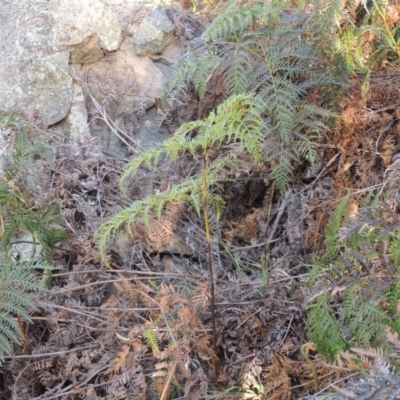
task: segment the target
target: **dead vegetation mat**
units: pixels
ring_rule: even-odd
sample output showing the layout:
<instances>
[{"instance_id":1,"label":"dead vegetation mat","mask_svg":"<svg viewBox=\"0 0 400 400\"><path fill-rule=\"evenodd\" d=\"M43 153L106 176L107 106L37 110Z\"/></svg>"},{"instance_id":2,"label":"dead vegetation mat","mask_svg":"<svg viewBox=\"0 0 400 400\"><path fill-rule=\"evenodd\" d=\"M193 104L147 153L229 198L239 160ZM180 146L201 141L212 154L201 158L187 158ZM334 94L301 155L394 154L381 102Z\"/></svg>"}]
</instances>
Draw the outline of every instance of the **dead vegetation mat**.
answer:
<instances>
[{"instance_id":1,"label":"dead vegetation mat","mask_svg":"<svg viewBox=\"0 0 400 400\"><path fill-rule=\"evenodd\" d=\"M321 358L307 342L304 299L307 293L306 284L312 254L324 250L324 232L329 217L338 202L350 191L355 210L367 194L383 193L397 182L394 164L400 153L399 103L400 70L387 68L372 75L368 95L362 96L363 80L354 78L349 94L341 103L341 120L321 141L320 159L315 166L299 165L285 196L277 194L269 177L269 167L237 171L236 183L226 185L224 194L228 209L220 222L212 221L215 234L212 244L212 254L215 271L217 344L218 354L214 353L211 336L210 291L203 223L191 208L175 205L166 210L161 221L154 220L148 230L139 225L133 227L133 236L121 232L108 248L109 269L101 259L93 234L102 222L135 199L141 198L157 189L164 190L180 179L179 171L197 168L184 159L178 168L161 167L150 177L148 171L141 171L129 185L130 199L121 196L118 182L123 166L102 153L94 141L81 144L59 142L56 147L56 163L46 171L52 196L61 206L70 239L56 247L52 289L50 293L36 298L40 311L33 316L33 323L24 327L30 354L17 345L1 371L1 396L5 399L212 399L216 398L283 399L311 398L316 391L332 391L331 385L354 372L354 367L329 364ZM218 360L219 372L216 378L213 360Z\"/></svg>"}]
</instances>

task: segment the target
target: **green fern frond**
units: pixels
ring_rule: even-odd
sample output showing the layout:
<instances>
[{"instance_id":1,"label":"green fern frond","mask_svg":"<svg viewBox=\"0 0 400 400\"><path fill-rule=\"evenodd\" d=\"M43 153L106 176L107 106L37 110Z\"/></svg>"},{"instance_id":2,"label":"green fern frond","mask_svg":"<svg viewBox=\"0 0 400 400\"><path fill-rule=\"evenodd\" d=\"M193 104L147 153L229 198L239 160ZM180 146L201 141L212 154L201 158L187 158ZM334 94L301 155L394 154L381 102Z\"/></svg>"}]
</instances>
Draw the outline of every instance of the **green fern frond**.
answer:
<instances>
[{"instance_id":1,"label":"green fern frond","mask_svg":"<svg viewBox=\"0 0 400 400\"><path fill-rule=\"evenodd\" d=\"M234 40L242 34L247 32L251 26L255 21L257 17L257 11L259 11L263 8L257 6L253 7L236 8L237 2L232 0L225 9L225 11L216 18L207 30L204 35L206 42L213 43L222 39L230 39ZM269 15L273 15L271 11Z\"/></svg>"},{"instance_id":2,"label":"green fern frond","mask_svg":"<svg viewBox=\"0 0 400 400\"><path fill-rule=\"evenodd\" d=\"M244 143L249 154L253 156L256 161L260 159L262 151L263 140L264 136L263 131L265 123L262 117L263 103L257 96L240 94L230 97L225 101L203 121L196 121L183 124L169 140L165 143L165 152L173 161L177 160L179 153L186 150L195 155L200 147L203 152L207 149L215 147L218 148L223 144L235 140L239 140ZM191 139L189 139L189 134L194 131L198 133Z\"/></svg>"},{"instance_id":3,"label":"green fern frond","mask_svg":"<svg viewBox=\"0 0 400 400\"><path fill-rule=\"evenodd\" d=\"M232 96L219 106L216 111L211 113L206 120L190 122L181 126L173 136L159 150L146 152L130 163L122 177L122 183L144 163L149 166L163 155L175 161L181 152L187 151L196 157L200 150L205 158L208 150L212 148L218 148L233 141L241 141L249 154L257 161L261 158L263 147L263 131L265 123L262 117L263 103L252 94L243 94ZM203 206L203 177L195 178L189 178L175 185L167 192L156 192L144 199L133 202L129 207L119 212L101 226L96 235L103 259L105 259L105 250L107 243L111 240L118 230L124 227L131 233L131 225L136 221L149 226L152 215L160 219L165 205L172 202L191 202L200 216ZM222 173L229 165L240 162L232 154L232 150L210 162L206 161L206 167L205 176L209 192L212 193L212 188L217 188L220 183L229 180ZM210 205L218 217L223 213L224 203L221 197L213 193L210 198Z\"/></svg>"},{"instance_id":4,"label":"green fern frond","mask_svg":"<svg viewBox=\"0 0 400 400\"><path fill-rule=\"evenodd\" d=\"M336 37L335 44L327 52L340 74L350 76L357 72L367 76L373 69L384 61L390 60L394 61L398 60L400 53L400 49L395 38L396 38L397 27L389 28L389 25L385 22L387 17L385 5L388 2L372 1L373 7L369 6L369 11L365 13L364 18L360 18L356 25L344 15L346 21L348 22L342 25L347 27L341 30Z\"/></svg>"},{"instance_id":5,"label":"green fern frond","mask_svg":"<svg viewBox=\"0 0 400 400\"><path fill-rule=\"evenodd\" d=\"M4 362L4 355L12 351L12 342L18 342L21 328L16 320L16 315L24 321L30 321L30 311L36 310L35 304L29 293L46 291L46 287L42 283L42 278L38 271L50 274L53 268L49 263L52 259L52 251L55 244L66 238L66 231L60 228L64 220L57 205L46 205L34 208L30 204L29 193L24 193L22 182L29 165L33 160L35 146L29 138L27 121L23 115L18 113L0 111L0 129L7 127L12 128L16 134L16 139L12 155L12 163L0 181L0 216L1 220L0 253L0 362ZM17 263L13 261L10 249L11 241L20 233L30 233L42 246L46 262Z\"/></svg>"},{"instance_id":6,"label":"green fern frond","mask_svg":"<svg viewBox=\"0 0 400 400\"><path fill-rule=\"evenodd\" d=\"M347 209L350 198L350 195L347 195L339 204L334 211L331 216L328 223L325 234L325 242L327 245L327 253L331 255L336 255L340 248L339 236L340 238L340 231L342 227L344 218L346 214Z\"/></svg>"},{"instance_id":7,"label":"green fern frond","mask_svg":"<svg viewBox=\"0 0 400 400\"><path fill-rule=\"evenodd\" d=\"M387 203L372 200L373 205L365 205L356 217L352 217L351 222L345 219L350 195L347 195L332 214L326 230L326 239L327 249L320 258L315 257L310 277L312 292L309 308L310 312L310 320L307 324L310 335L321 350L331 357L339 350L346 350L347 343L364 348L372 346L389 349L385 330L389 328L394 332L400 332L400 319L398 315L398 305L400 294L397 271L398 255L400 250L398 217ZM330 347L331 333L326 331L317 320L319 313L318 307L324 305L340 327L341 332L337 332L336 343L344 343L342 348ZM373 269L379 260L380 273L376 274Z\"/></svg>"},{"instance_id":8,"label":"green fern frond","mask_svg":"<svg viewBox=\"0 0 400 400\"><path fill-rule=\"evenodd\" d=\"M220 219L225 209L225 201L218 195L214 193L211 193L209 197L209 204L211 207L217 219Z\"/></svg>"},{"instance_id":9,"label":"green fern frond","mask_svg":"<svg viewBox=\"0 0 400 400\"><path fill-rule=\"evenodd\" d=\"M12 342L18 342L20 333L18 324L14 315L20 316L25 321L30 321L30 316L29 312L36 309L35 304L27 291L32 291L41 292L46 291L36 270L41 269L47 271L51 271L54 267L47 263L7 264L1 263L0 274L0 363L4 362L5 355L11 353L12 347Z\"/></svg>"},{"instance_id":10,"label":"green fern frond","mask_svg":"<svg viewBox=\"0 0 400 400\"><path fill-rule=\"evenodd\" d=\"M205 51L201 48L194 48L192 52L190 53L178 63L177 68L169 79L165 89L169 93L175 90L185 82L192 82L201 100L204 97L207 86L207 81L218 68L219 68L221 60L210 50ZM196 58L196 63L192 63L193 58ZM166 102L166 98L164 96L164 103Z\"/></svg>"},{"instance_id":11,"label":"green fern frond","mask_svg":"<svg viewBox=\"0 0 400 400\"><path fill-rule=\"evenodd\" d=\"M143 332L143 336L145 340L148 345L152 350L154 354L159 354L160 352L158 341L154 331L154 327L150 327Z\"/></svg>"},{"instance_id":12,"label":"green fern frond","mask_svg":"<svg viewBox=\"0 0 400 400\"><path fill-rule=\"evenodd\" d=\"M345 82L340 75L329 74L328 64L319 36L323 35L326 41L329 37L325 30L328 25L333 30L332 23L324 13L331 16L339 12L341 6L339 1L335 1L328 5L324 2L316 2L312 12L304 6L296 7L285 1L279 2L262 2L255 0L246 3L245 8L236 0L231 0L225 10L212 23L202 37L196 43L192 52L201 58L188 57L178 66L176 74L179 78L172 81L166 89L167 95L178 88L182 81L192 82L201 99L204 95L208 81L212 75L222 77L225 93L228 98L240 95L252 95L261 111L259 117L264 118L263 135L258 137L256 146L246 145L253 156L261 143L271 138L275 144L272 151L267 151L264 156L278 166L272 175L279 179L278 185L281 191L285 191L292 171L290 164L305 155L309 161L314 161L315 157L311 140L303 131L312 131L315 140L326 127L325 122L333 117L333 113L305 101L307 94L313 89L323 87L343 87ZM206 125L186 125L209 142L209 132L204 129ZM175 139L175 147L179 143L182 149L190 145L181 137ZM243 127L252 127L248 120L237 126L236 132L243 132ZM220 111L209 115L210 120L218 115L219 121L223 122ZM205 61L209 58L214 67L210 69ZM173 156L177 158L178 154L174 146L175 152ZM255 157L262 157L262 153L257 153ZM318 23L314 23L312 19L319 19ZM230 113L228 117L232 118L235 114ZM298 151L299 143L302 151ZM209 143L203 143L203 148Z\"/></svg>"},{"instance_id":13,"label":"green fern frond","mask_svg":"<svg viewBox=\"0 0 400 400\"><path fill-rule=\"evenodd\" d=\"M52 258L52 252L55 245L59 242L66 239L68 235L66 231L59 226L65 221L60 212L59 206L57 204L47 207L41 207L34 211L26 208L25 204L20 201L11 202L9 196L8 201L8 207L2 214L6 228L4 234L1 236L0 241L4 251L7 252L11 241L14 236L21 232L30 233L40 243L43 248L44 256L47 262L51 262Z\"/></svg>"},{"instance_id":14,"label":"green fern frond","mask_svg":"<svg viewBox=\"0 0 400 400\"><path fill-rule=\"evenodd\" d=\"M135 222L143 222L146 226L150 226L151 217L156 216L160 218L165 205L170 202L184 202L191 201L200 215L201 211L202 203L201 188L201 177L196 179L189 179L173 186L169 191L163 192L158 192L141 200L134 201L130 206L116 214L104 224L99 229L95 237L98 240L102 255L105 260L105 249L108 242L113 238L117 231L124 226L131 235L131 225ZM220 179L216 171L211 168L208 177L208 181L211 187L219 184ZM226 160L225 165L230 161Z\"/></svg>"},{"instance_id":15,"label":"green fern frond","mask_svg":"<svg viewBox=\"0 0 400 400\"><path fill-rule=\"evenodd\" d=\"M132 160L125 168L121 176L120 181L120 188L123 193L125 193L124 185L126 181L130 176L134 175L139 168L143 166L151 169L157 166L160 157L163 150L153 149L145 152L139 155Z\"/></svg>"},{"instance_id":16,"label":"green fern frond","mask_svg":"<svg viewBox=\"0 0 400 400\"><path fill-rule=\"evenodd\" d=\"M194 155L198 147L202 147L202 144L198 137L205 128L205 124L201 121L194 121L183 124L165 144L165 151L170 157L174 161L176 161L181 153L188 151ZM197 132L196 138L192 140L186 135L192 132Z\"/></svg>"},{"instance_id":17,"label":"green fern frond","mask_svg":"<svg viewBox=\"0 0 400 400\"><path fill-rule=\"evenodd\" d=\"M182 152L187 151L195 157L200 149L204 157L210 148L219 148L224 144L234 141L241 141L248 152L256 161L260 160L262 154L265 123L261 115L263 111L263 103L252 94L241 94L229 98L223 103L203 121L195 121L184 124L177 131L160 149L146 152L134 159L127 167L121 178L121 187L127 178L138 170L143 164L150 167L156 166L159 158L165 156L175 161ZM96 235L104 260L106 245L120 228L125 227L130 234L132 222L139 221L149 226L152 214L160 218L165 205L170 202L183 202L188 201L192 203L197 213L201 214L203 204L202 178L189 178L180 183L175 185L168 192L157 192L141 200L135 201L127 208L116 214L101 227ZM218 157L207 165L206 180L209 188L217 187L220 182L229 180L223 176L222 171L232 164L238 161L228 152L223 156ZM224 202L220 196L213 194L210 199L210 205L218 216L222 214L224 207ZM192 135L193 131L198 134Z\"/></svg>"},{"instance_id":18,"label":"green fern frond","mask_svg":"<svg viewBox=\"0 0 400 400\"><path fill-rule=\"evenodd\" d=\"M228 93L234 95L246 93L253 83L254 77L254 57L251 56L248 51L244 50L241 46L237 46L232 49L232 54L229 55L229 59L231 58L235 59L235 64L226 67L226 71L224 71L224 65L222 65L222 70L225 80L225 86Z\"/></svg>"},{"instance_id":19,"label":"green fern frond","mask_svg":"<svg viewBox=\"0 0 400 400\"><path fill-rule=\"evenodd\" d=\"M19 334L18 336L19 328L18 324L15 318L10 320L10 314L2 312L0 312L0 365L4 364L4 359L5 355L12 353L12 343L14 342L19 343Z\"/></svg>"},{"instance_id":20,"label":"green fern frond","mask_svg":"<svg viewBox=\"0 0 400 400\"><path fill-rule=\"evenodd\" d=\"M169 192L158 192L141 200L134 201L130 206L116 214L99 228L94 239L98 240L99 246L103 259L107 259L105 251L107 245L115 235L118 230L124 227L132 235L131 226L134 222L143 222L146 226L150 226L151 217L156 215L160 216L165 204L169 202L181 201L183 202L192 200L191 193L199 185L198 181L189 179L180 184L174 185Z\"/></svg>"},{"instance_id":21,"label":"green fern frond","mask_svg":"<svg viewBox=\"0 0 400 400\"><path fill-rule=\"evenodd\" d=\"M32 145L29 139L26 118L22 113L7 111L0 111L0 129L8 127L16 129L17 134L12 156L13 164L13 168L7 171L6 175L6 179L10 180L15 178L17 174L21 173L24 168L32 159Z\"/></svg>"},{"instance_id":22,"label":"green fern frond","mask_svg":"<svg viewBox=\"0 0 400 400\"><path fill-rule=\"evenodd\" d=\"M331 298L330 294L326 293L318 297L317 301L309 307L309 316L306 325L310 336L310 340L314 343L324 356L331 360L335 360L338 350L348 349L350 347L348 343L344 338L344 327L340 321L336 317L329 305Z\"/></svg>"},{"instance_id":23,"label":"green fern frond","mask_svg":"<svg viewBox=\"0 0 400 400\"><path fill-rule=\"evenodd\" d=\"M400 268L400 232L398 231L388 237L389 247L389 254L393 264L393 268L395 273L398 273Z\"/></svg>"},{"instance_id":24,"label":"green fern frond","mask_svg":"<svg viewBox=\"0 0 400 400\"><path fill-rule=\"evenodd\" d=\"M274 160L275 164L272 171L271 176L274 180L281 193L285 192L289 182L289 178L292 172L293 168L292 161L295 155L283 146L280 146L279 154L278 157Z\"/></svg>"},{"instance_id":25,"label":"green fern frond","mask_svg":"<svg viewBox=\"0 0 400 400\"><path fill-rule=\"evenodd\" d=\"M356 339L357 346L365 348L371 346L384 348L388 348L385 331L382 327L391 326L391 320L382 310L377 302L368 302L362 304L353 314L349 321L350 334Z\"/></svg>"},{"instance_id":26,"label":"green fern frond","mask_svg":"<svg viewBox=\"0 0 400 400\"><path fill-rule=\"evenodd\" d=\"M32 144L29 139L26 127L22 127L19 131L15 144L14 149L13 156L12 156L14 168L17 173L21 172L25 167L32 159Z\"/></svg>"},{"instance_id":27,"label":"green fern frond","mask_svg":"<svg viewBox=\"0 0 400 400\"><path fill-rule=\"evenodd\" d=\"M125 169L121 177L121 186L122 188L127 178L132 175L142 166L146 166L152 168L156 166L162 154L168 156L175 162L181 153L188 150L194 156L200 147L203 151L214 146L220 147L224 142L229 141L233 138L244 142L250 154L252 154L257 161L260 158L262 149L262 129L264 125L264 121L261 117L262 109L262 103L258 99L251 95L238 95L229 98L217 108L216 112L212 112L208 118L204 121L194 121L183 124L165 144L162 148L155 150L150 150L140 155L131 161ZM189 136L194 130L199 132L191 140Z\"/></svg>"},{"instance_id":28,"label":"green fern frond","mask_svg":"<svg viewBox=\"0 0 400 400\"><path fill-rule=\"evenodd\" d=\"M46 205L33 209L29 204L29 194L26 193L19 187L22 175L26 168L33 159L34 147L29 138L27 121L22 114L7 112L0 112L0 127L12 127L18 130L12 156L12 164L0 181L0 215L4 229L0 238L0 244L4 253L8 254L10 242L17 234L22 232L29 233L42 245L44 254L46 261L51 262L54 245L60 241L66 239L67 235L66 231L61 229L61 225L64 221L58 205Z\"/></svg>"},{"instance_id":29,"label":"green fern frond","mask_svg":"<svg viewBox=\"0 0 400 400\"><path fill-rule=\"evenodd\" d=\"M5 205L12 194L11 189L9 185L6 180L0 179L0 205Z\"/></svg>"}]
</instances>

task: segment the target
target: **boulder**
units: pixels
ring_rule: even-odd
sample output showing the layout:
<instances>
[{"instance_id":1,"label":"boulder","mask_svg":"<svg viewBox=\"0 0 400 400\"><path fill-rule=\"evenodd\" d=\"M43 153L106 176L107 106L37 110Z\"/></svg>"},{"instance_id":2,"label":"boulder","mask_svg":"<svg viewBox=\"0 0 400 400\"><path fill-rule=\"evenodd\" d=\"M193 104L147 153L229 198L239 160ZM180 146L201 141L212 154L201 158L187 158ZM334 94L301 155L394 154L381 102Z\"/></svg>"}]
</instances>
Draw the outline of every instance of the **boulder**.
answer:
<instances>
[{"instance_id":1,"label":"boulder","mask_svg":"<svg viewBox=\"0 0 400 400\"><path fill-rule=\"evenodd\" d=\"M9 110L18 110L23 112L45 126L51 125L65 118L69 110L72 97L72 80L67 73L69 54L65 52L58 52L53 54L49 41L51 26L48 10L48 0L31 0L27 1L13 0L3 0L0 16L0 23L2 27L0 31L0 109Z\"/></svg>"},{"instance_id":2,"label":"boulder","mask_svg":"<svg viewBox=\"0 0 400 400\"><path fill-rule=\"evenodd\" d=\"M13 131L12 127L2 127L3 122L0 117L0 174L1 177L9 168L12 162L12 152L10 151L11 145L11 139Z\"/></svg>"},{"instance_id":3,"label":"boulder","mask_svg":"<svg viewBox=\"0 0 400 400\"><path fill-rule=\"evenodd\" d=\"M67 50L71 53L71 63L91 63L99 60L104 57L104 52L111 52L116 50L119 46L122 40L122 31L117 17L104 0L51 0L49 8L53 23L51 35L51 43L55 51Z\"/></svg>"},{"instance_id":4,"label":"boulder","mask_svg":"<svg viewBox=\"0 0 400 400\"><path fill-rule=\"evenodd\" d=\"M44 127L50 126L78 141L89 134L88 113L93 122L92 131L97 137L96 124L106 112L119 128L128 134L140 134L140 120L162 95L163 84L180 52L179 46L171 44L164 48L171 41L174 27L162 7L144 4L139 1L135 2L135 15L126 22L126 31L130 25L133 32L137 30L134 37L128 35L123 42L121 30L125 15L131 8L124 9L133 2L127 0L120 3L117 9L114 1L106 0L3 0L0 20L0 109L22 111L32 120ZM152 131L158 126L152 115L146 121L151 120ZM82 91L82 82L87 85L92 97ZM106 135L110 135L105 124L98 125ZM152 54L157 65L145 53ZM73 83L72 77L77 76L77 81ZM145 133L150 130L148 122ZM69 68L75 72L69 74Z\"/></svg>"},{"instance_id":5,"label":"boulder","mask_svg":"<svg viewBox=\"0 0 400 400\"><path fill-rule=\"evenodd\" d=\"M43 252L43 248L37 241L34 236L28 233L21 233L16 235L10 246L10 252L12 257L15 262L22 263L43 262L44 258L42 252Z\"/></svg>"},{"instance_id":6,"label":"boulder","mask_svg":"<svg viewBox=\"0 0 400 400\"><path fill-rule=\"evenodd\" d=\"M68 73L68 65L69 55L66 51L62 53L58 53L41 58L23 58L11 61L4 61L0 62L0 109L10 109L23 111L30 117L34 117L35 120L45 126L52 125L65 118L70 108L73 93L72 86L72 79Z\"/></svg>"},{"instance_id":7,"label":"boulder","mask_svg":"<svg viewBox=\"0 0 400 400\"><path fill-rule=\"evenodd\" d=\"M119 50L113 53L112 57L107 58L102 62L96 63L92 65L84 65L80 68L76 67L76 73L82 80L87 81L88 87L91 93L99 104L104 106L109 117L114 120L118 119L121 113L128 111L133 114L134 110L143 109L143 112L155 104L155 99L161 98L164 79L164 75L154 64L149 57L139 57L134 53L132 38L126 38L121 45Z\"/></svg>"},{"instance_id":8,"label":"boulder","mask_svg":"<svg viewBox=\"0 0 400 400\"><path fill-rule=\"evenodd\" d=\"M88 115L85 102L85 97L81 86L78 82L73 82L73 97L70 109L68 114L66 118L61 121L60 123L53 127L53 129L56 129L62 132L70 139L75 142L80 143L84 142L86 138L90 138L90 131L88 123Z\"/></svg>"},{"instance_id":9,"label":"boulder","mask_svg":"<svg viewBox=\"0 0 400 400\"><path fill-rule=\"evenodd\" d=\"M160 54L173 39L174 25L168 17L165 11L162 7L158 6L152 11L150 15L143 20L139 26L134 36L134 41L135 51L137 55L142 56L152 54Z\"/></svg>"},{"instance_id":10,"label":"boulder","mask_svg":"<svg viewBox=\"0 0 400 400\"><path fill-rule=\"evenodd\" d=\"M48 12L48 8L49 4L48 0L31 0L27 1L15 0L1 0L0 22L1 26L0 33L0 60L2 64L5 61L14 61L23 57L38 58L52 54L49 42L51 27Z\"/></svg>"}]
</instances>

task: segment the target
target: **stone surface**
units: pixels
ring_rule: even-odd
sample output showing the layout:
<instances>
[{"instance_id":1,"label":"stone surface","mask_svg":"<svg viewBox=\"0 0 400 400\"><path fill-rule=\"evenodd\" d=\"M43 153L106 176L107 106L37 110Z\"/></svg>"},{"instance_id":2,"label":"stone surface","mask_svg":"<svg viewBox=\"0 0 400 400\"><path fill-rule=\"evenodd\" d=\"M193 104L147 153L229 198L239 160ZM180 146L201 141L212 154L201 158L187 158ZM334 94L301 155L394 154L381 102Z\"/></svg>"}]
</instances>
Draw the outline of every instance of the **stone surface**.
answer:
<instances>
[{"instance_id":1,"label":"stone surface","mask_svg":"<svg viewBox=\"0 0 400 400\"><path fill-rule=\"evenodd\" d=\"M13 241L14 243L10 245L10 251L13 258L15 262L21 263L40 262L45 260L42 253L43 249L42 247L32 235L28 233L21 233L17 234Z\"/></svg>"},{"instance_id":2,"label":"stone surface","mask_svg":"<svg viewBox=\"0 0 400 400\"><path fill-rule=\"evenodd\" d=\"M134 36L134 41L135 51L137 55L142 56L152 54L160 54L172 40L173 36L174 26L168 17L165 11L162 7L158 6L149 16L142 21Z\"/></svg>"},{"instance_id":3,"label":"stone surface","mask_svg":"<svg viewBox=\"0 0 400 400\"><path fill-rule=\"evenodd\" d=\"M22 111L38 122L46 126L56 123L67 115L72 97L72 80L67 73L69 54L64 52L53 53L49 42L51 26L48 10L49 0L31 0L27 1L13 0L3 0L1 5L0 22L1 26L0 33L0 108L6 110L10 109Z\"/></svg>"},{"instance_id":4,"label":"stone surface","mask_svg":"<svg viewBox=\"0 0 400 400\"><path fill-rule=\"evenodd\" d=\"M11 158L12 154L10 150L11 146L10 145L11 140L10 139L12 135L12 128L8 127L2 127L0 130L0 176L3 175L8 168L9 165L11 165L12 160Z\"/></svg>"},{"instance_id":5,"label":"stone surface","mask_svg":"<svg viewBox=\"0 0 400 400\"><path fill-rule=\"evenodd\" d=\"M88 126L88 119L99 122L103 109L116 126L147 148L164 139L163 135L158 133L158 115L153 107L162 94L163 83L171 70L171 66L180 54L180 46L173 43L164 48L172 36L173 25L157 2L145 3L140 0L2 0L0 40L0 109L22 111L31 119L45 127L50 126L67 137L79 141L90 133L101 137L102 142L119 141L106 124L100 122L100 130L96 130L96 124ZM135 51L133 34L144 20L145 36L156 31L153 51L162 53L155 57L157 65L147 56L138 56ZM101 112L95 111L90 96L82 90L82 82L87 82L89 90L98 103ZM74 84L68 69L73 68L79 79ZM130 32L122 43L121 25L125 26L124 33Z\"/></svg>"},{"instance_id":6,"label":"stone surface","mask_svg":"<svg viewBox=\"0 0 400 400\"><path fill-rule=\"evenodd\" d=\"M164 268L165 272L169 273L180 274L189 274L189 270L185 264L185 259L171 255L165 255L162 257L162 261L164 265Z\"/></svg>"},{"instance_id":7,"label":"stone surface","mask_svg":"<svg viewBox=\"0 0 400 400\"><path fill-rule=\"evenodd\" d=\"M85 97L81 86L78 82L73 82L73 97L70 109L68 114L66 118L61 121L55 128L63 133L67 137L72 140L80 143L91 136L89 127L88 122L88 115L85 102Z\"/></svg>"},{"instance_id":8,"label":"stone surface","mask_svg":"<svg viewBox=\"0 0 400 400\"><path fill-rule=\"evenodd\" d=\"M49 41L51 29L51 25L48 12L48 8L49 4L48 0L31 0L27 1L15 0L1 0L0 22L1 26L0 33L0 60L2 64L6 60L9 62L19 59L28 55L32 58L38 58L52 54Z\"/></svg>"},{"instance_id":9,"label":"stone surface","mask_svg":"<svg viewBox=\"0 0 400 400\"><path fill-rule=\"evenodd\" d=\"M72 86L72 79L68 73L68 66L69 54L65 52L53 54L39 59L26 58L16 59L12 61L3 60L0 64L0 108L7 110L8 109L19 110L38 121L45 126L52 125L65 118L70 108L73 93Z\"/></svg>"},{"instance_id":10,"label":"stone surface","mask_svg":"<svg viewBox=\"0 0 400 400\"><path fill-rule=\"evenodd\" d=\"M51 43L55 50L67 50L71 52L71 63L88 63L100 60L104 56L104 51L111 52L118 48L122 40L122 31L117 17L108 5L104 0L51 0L49 8L53 22L53 26L51 34Z\"/></svg>"},{"instance_id":11,"label":"stone surface","mask_svg":"<svg viewBox=\"0 0 400 400\"><path fill-rule=\"evenodd\" d=\"M154 55L150 55L151 60L162 64L168 66L170 66L177 62L177 60L181 57L182 53L182 47L175 41L173 41L167 46L161 54Z\"/></svg>"},{"instance_id":12,"label":"stone surface","mask_svg":"<svg viewBox=\"0 0 400 400\"><path fill-rule=\"evenodd\" d=\"M143 112L154 105L156 99L160 98L162 94L162 88L164 80L164 76L161 72L148 57L138 57L135 53L133 47L132 38L127 38L122 43L119 50L113 53L112 57L107 58L100 62L93 65L84 65L80 68L76 67L76 73L83 81L86 74L87 78L87 83L90 91L100 105L104 106L108 116L112 119L117 119L121 113L130 110L132 113L139 108L143 108Z\"/></svg>"}]
</instances>

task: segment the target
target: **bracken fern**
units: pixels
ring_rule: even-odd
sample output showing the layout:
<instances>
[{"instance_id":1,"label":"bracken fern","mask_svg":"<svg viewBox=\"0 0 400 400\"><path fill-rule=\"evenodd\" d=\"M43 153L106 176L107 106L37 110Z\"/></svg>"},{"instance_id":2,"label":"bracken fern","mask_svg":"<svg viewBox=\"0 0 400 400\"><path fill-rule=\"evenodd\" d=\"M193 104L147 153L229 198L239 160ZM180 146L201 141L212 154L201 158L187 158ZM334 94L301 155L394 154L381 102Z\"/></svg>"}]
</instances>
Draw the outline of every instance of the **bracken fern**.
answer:
<instances>
[{"instance_id":1,"label":"bracken fern","mask_svg":"<svg viewBox=\"0 0 400 400\"><path fill-rule=\"evenodd\" d=\"M307 325L311 339L322 353L330 359L334 359L338 352L353 347L366 348L370 347L388 349L389 345L386 338L386 331L389 327L393 332L400 333L400 318L398 312L398 303L400 299L400 286L398 281L400 241L399 225L397 216L386 203L380 203L362 209L357 217L346 219L346 208L350 198L346 197L333 214L326 230L327 251L314 260L309 282L312 288L308 302L309 316Z\"/></svg>"},{"instance_id":2,"label":"bracken fern","mask_svg":"<svg viewBox=\"0 0 400 400\"><path fill-rule=\"evenodd\" d=\"M121 178L121 185L142 166L155 167L162 157L168 157L174 161L178 159L179 154L186 152L195 157L202 155L207 158L207 151L212 148L217 149L228 142L234 140L242 143L245 150L256 162L260 159L262 151L262 137L265 125L261 116L262 110L262 101L253 95L237 95L229 98L214 111L209 116L205 121L195 121L182 125L174 135L158 150L150 150L135 158L126 168ZM146 198L135 201L129 206L112 217L99 229L97 236L102 255L105 260L105 250L107 244L119 228L126 227L129 233L133 222L141 222L148 226L153 215L160 218L166 203L185 202L191 202L200 216L202 210L204 198L203 188L204 176L200 174L195 177L189 177L181 182L174 185L167 191L162 192L158 191ZM224 207L224 200L212 189L217 187L223 182L229 180L224 172L229 166L240 163L240 159L235 154L235 150L225 150L222 155L211 161L207 161L205 168L207 187L209 194L208 202L217 217L221 217ZM195 131L197 135L190 135Z\"/></svg>"},{"instance_id":3,"label":"bracken fern","mask_svg":"<svg viewBox=\"0 0 400 400\"><path fill-rule=\"evenodd\" d=\"M19 233L29 233L39 242L43 249L44 256L47 262L51 262L52 258L52 250L55 244L67 238L66 231L59 228L64 220L57 204L45 204L41 206L31 206L29 199L29 194L22 189L25 176L29 174L28 167L32 165L33 161L33 151L34 145L28 135L27 123L21 114L0 112L0 129L7 128L11 128L17 131L17 135L12 155L11 164L0 179L0 219L1 223L0 238L0 244L4 253L8 254L9 246L12 239Z\"/></svg>"},{"instance_id":4,"label":"bracken fern","mask_svg":"<svg viewBox=\"0 0 400 400\"><path fill-rule=\"evenodd\" d=\"M4 362L4 357L7 353L11 353L13 340L18 342L21 334L20 328L16 316L20 317L25 321L31 321L29 312L37 308L28 291L47 291L42 282L42 277L36 272L39 268L44 271L51 271L53 266L45 262L25 263L23 264L6 262L5 258L0 256L0 363Z\"/></svg>"},{"instance_id":5,"label":"bracken fern","mask_svg":"<svg viewBox=\"0 0 400 400\"><path fill-rule=\"evenodd\" d=\"M36 309L35 304L29 295L29 291L46 291L46 284L51 273L52 251L56 243L66 238L66 232L59 227L63 220L57 205L31 206L30 201L30 195L23 188L23 183L33 162L33 146L28 134L28 126L23 115L9 112L0 112L0 129L9 129L16 137L11 159L4 174L0 178L0 361L4 361L4 355L12 350L12 341L19 341L18 336L23 335L21 321L30 321L29 311ZM19 233L28 233L43 247L43 255L46 262L30 262L18 263L14 258L10 246ZM37 271L43 271L43 278Z\"/></svg>"},{"instance_id":6,"label":"bracken fern","mask_svg":"<svg viewBox=\"0 0 400 400\"><path fill-rule=\"evenodd\" d=\"M194 44L192 49L181 61L166 88L167 96L180 90L183 82L191 82L201 100L208 91L213 91L207 85L212 75L222 76L226 96L254 93L262 104L265 123L264 138L268 144L263 156L264 160L272 163L273 169L272 175L281 191L285 192L294 163L302 157L313 163L316 155L313 142L325 128L324 120L333 116L331 112L317 104L306 99L311 90L324 87L341 86L344 81L332 75L328 67L328 60L322 50L322 43L328 46L329 33L333 34L335 27L330 20L333 13L339 10L338 2L330 2L325 7L324 2L315 2L312 12L307 11L306 6L292 6L289 1L269 2L250 0L243 8L238 0L230 2L224 12L216 18L200 39Z\"/></svg>"}]
</instances>

